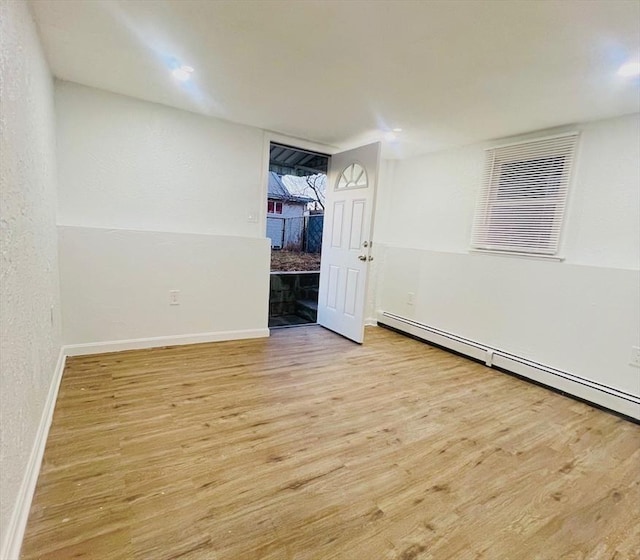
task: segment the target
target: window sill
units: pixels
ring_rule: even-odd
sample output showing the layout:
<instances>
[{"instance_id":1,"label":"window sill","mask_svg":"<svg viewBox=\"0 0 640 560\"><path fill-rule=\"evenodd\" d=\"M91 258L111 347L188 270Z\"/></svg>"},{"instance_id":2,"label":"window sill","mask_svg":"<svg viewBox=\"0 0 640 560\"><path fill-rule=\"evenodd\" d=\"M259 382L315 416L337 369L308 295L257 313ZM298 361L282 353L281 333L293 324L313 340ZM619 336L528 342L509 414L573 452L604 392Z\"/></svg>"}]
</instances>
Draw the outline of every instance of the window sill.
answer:
<instances>
[{"instance_id":1,"label":"window sill","mask_svg":"<svg viewBox=\"0 0 640 560\"><path fill-rule=\"evenodd\" d=\"M564 261L564 257L556 255L542 255L536 254L494 250L480 249L470 249L469 252L479 254L487 254L495 256L512 257L524 258L528 259L560 262Z\"/></svg>"}]
</instances>

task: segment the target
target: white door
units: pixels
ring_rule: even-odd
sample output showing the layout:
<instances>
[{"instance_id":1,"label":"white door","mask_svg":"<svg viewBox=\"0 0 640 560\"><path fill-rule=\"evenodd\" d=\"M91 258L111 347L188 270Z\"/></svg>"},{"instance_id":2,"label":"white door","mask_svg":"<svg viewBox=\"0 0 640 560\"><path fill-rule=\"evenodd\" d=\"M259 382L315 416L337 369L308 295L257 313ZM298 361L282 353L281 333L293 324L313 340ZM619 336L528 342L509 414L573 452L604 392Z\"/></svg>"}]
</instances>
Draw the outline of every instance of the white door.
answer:
<instances>
[{"instance_id":1,"label":"white door","mask_svg":"<svg viewBox=\"0 0 640 560\"><path fill-rule=\"evenodd\" d=\"M372 219L379 160L380 146L379 142L331 156L326 191L326 200L323 233L318 315L319 324L359 343L364 341L364 318L368 270L370 262Z\"/></svg>"}]
</instances>

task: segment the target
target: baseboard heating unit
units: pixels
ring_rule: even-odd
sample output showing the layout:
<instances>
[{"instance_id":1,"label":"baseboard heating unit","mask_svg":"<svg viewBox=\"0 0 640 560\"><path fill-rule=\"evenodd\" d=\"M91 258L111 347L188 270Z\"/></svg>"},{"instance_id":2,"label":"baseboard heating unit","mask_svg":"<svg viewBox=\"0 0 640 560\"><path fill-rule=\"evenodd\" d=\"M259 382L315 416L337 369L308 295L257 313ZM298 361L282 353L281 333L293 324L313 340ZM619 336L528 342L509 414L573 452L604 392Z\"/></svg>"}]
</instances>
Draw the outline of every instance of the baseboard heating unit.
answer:
<instances>
[{"instance_id":1,"label":"baseboard heating unit","mask_svg":"<svg viewBox=\"0 0 640 560\"><path fill-rule=\"evenodd\" d=\"M449 350L483 363L488 366L510 373L570 396L627 417L635 422L640 423L640 397L576 375L513 354L445 331L396 314L382 311L378 313L377 320L378 324Z\"/></svg>"}]
</instances>

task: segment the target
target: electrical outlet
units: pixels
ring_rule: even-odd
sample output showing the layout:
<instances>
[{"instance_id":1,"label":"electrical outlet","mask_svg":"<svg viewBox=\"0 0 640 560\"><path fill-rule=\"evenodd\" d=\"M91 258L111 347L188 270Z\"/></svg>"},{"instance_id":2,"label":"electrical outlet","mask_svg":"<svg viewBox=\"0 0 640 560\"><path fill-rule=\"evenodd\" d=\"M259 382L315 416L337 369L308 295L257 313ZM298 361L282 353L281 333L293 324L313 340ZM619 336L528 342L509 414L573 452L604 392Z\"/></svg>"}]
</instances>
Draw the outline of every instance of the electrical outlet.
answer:
<instances>
[{"instance_id":1,"label":"electrical outlet","mask_svg":"<svg viewBox=\"0 0 640 560\"><path fill-rule=\"evenodd\" d=\"M630 365L637 367L640 367L640 347L634 346L632 349L631 356Z\"/></svg>"},{"instance_id":2,"label":"electrical outlet","mask_svg":"<svg viewBox=\"0 0 640 560\"><path fill-rule=\"evenodd\" d=\"M180 291L178 290L170 290L169 293L169 304L172 305L180 305Z\"/></svg>"},{"instance_id":3,"label":"electrical outlet","mask_svg":"<svg viewBox=\"0 0 640 560\"><path fill-rule=\"evenodd\" d=\"M250 223L257 223L258 221L258 213L254 211L252 211L248 213L247 217L247 221Z\"/></svg>"},{"instance_id":4,"label":"electrical outlet","mask_svg":"<svg viewBox=\"0 0 640 560\"><path fill-rule=\"evenodd\" d=\"M414 305L415 303L415 293L413 292L408 292L407 297L407 304L410 305Z\"/></svg>"}]
</instances>

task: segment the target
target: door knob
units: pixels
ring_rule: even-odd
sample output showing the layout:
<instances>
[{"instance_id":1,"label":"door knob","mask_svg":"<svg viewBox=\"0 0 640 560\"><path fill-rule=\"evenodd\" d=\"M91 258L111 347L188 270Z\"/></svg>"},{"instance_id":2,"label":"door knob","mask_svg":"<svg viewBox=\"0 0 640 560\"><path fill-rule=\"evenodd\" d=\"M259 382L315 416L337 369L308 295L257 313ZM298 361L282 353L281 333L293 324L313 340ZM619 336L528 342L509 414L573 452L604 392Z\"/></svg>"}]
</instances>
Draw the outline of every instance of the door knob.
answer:
<instances>
[{"instance_id":1,"label":"door knob","mask_svg":"<svg viewBox=\"0 0 640 560\"><path fill-rule=\"evenodd\" d=\"M366 261L367 260L367 256L365 255L362 255L358 256L358 259L362 261Z\"/></svg>"}]
</instances>

